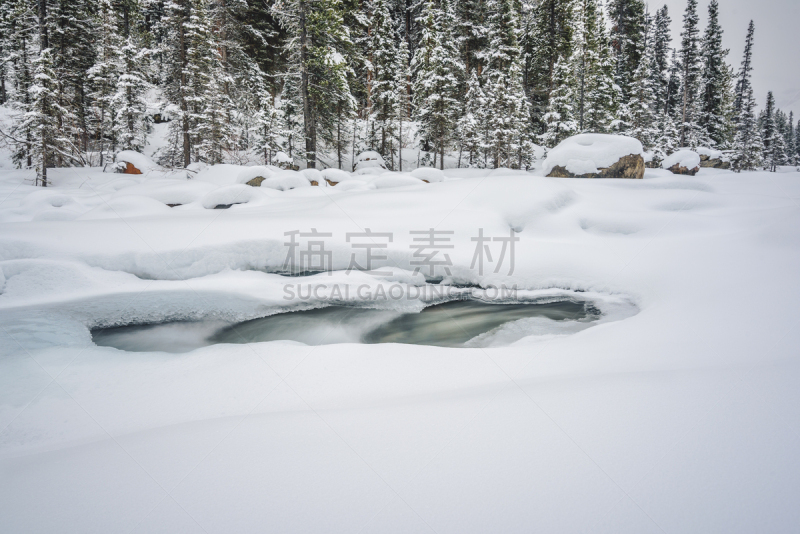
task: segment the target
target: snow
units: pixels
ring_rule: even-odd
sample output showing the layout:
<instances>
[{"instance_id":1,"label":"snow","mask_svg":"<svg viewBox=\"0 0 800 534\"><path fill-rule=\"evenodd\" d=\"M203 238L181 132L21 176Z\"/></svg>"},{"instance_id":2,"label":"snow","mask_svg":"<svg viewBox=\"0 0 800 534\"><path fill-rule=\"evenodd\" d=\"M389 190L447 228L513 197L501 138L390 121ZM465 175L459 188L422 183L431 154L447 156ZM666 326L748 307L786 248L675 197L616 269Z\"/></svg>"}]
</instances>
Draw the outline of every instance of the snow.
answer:
<instances>
[{"instance_id":1,"label":"snow","mask_svg":"<svg viewBox=\"0 0 800 534\"><path fill-rule=\"evenodd\" d=\"M364 181L360 177L351 173L341 170L333 168L329 168L321 171L323 178L333 183L339 183L351 180L355 180Z\"/></svg>"},{"instance_id":2,"label":"snow","mask_svg":"<svg viewBox=\"0 0 800 534\"><path fill-rule=\"evenodd\" d=\"M117 153L115 157L115 162L123 162L130 163L144 174L148 172L159 168L151 158L141 153L130 150L125 150Z\"/></svg>"},{"instance_id":3,"label":"snow","mask_svg":"<svg viewBox=\"0 0 800 534\"><path fill-rule=\"evenodd\" d=\"M263 182L260 187L274 189L281 191L287 191L293 189L311 186L309 179L302 172L288 170L284 170L276 173Z\"/></svg>"},{"instance_id":4,"label":"snow","mask_svg":"<svg viewBox=\"0 0 800 534\"><path fill-rule=\"evenodd\" d=\"M262 177L266 179L273 176L274 172L265 166L250 166L252 167L247 167L238 174L236 182L244 184L258 177Z\"/></svg>"},{"instance_id":5,"label":"snow","mask_svg":"<svg viewBox=\"0 0 800 534\"><path fill-rule=\"evenodd\" d=\"M680 149L665 158L662 163L662 169L669 169L677 164L680 167L684 167L688 169L699 167L701 161L699 153L692 150L683 148L685 149Z\"/></svg>"},{"instance_id":6,"label":"snow","mask_svg":"<svg viewBox=\"0 0 800 534\"><path fill-rule=\"evenodd\" d=\"M411 172L411 176L432 183L441 182L445 180L445 176L443 171L434 168L426 167L421 167L416 169Z\"/></svg>"},{"instance_id":7,"label":"snow","mask_svg":"<svg viewBox=\"0 0 800 534\"><path fill-rule=\"evenodd\" d=\"M701 156L707 156L711 159L721 159L723 156L723 152L719 150L712 149L707 147L699 147L694 151Z\"/></svg>"},{"instance_id":8,"label":"snow","mask_svg":"<svg viewBox=\"0 0 800 534\"><path fill-rule=\"evenodd\" d=\"M293 164L293 159L284 152L280 151L273 156L272 161L274 164L278 165L282 163L287 164Z\"/></svg>"},{"instance_id":9,"label":"snow","mask_svg":"<svg viewBox=\"0 0 800 534\"><path fill-rule=\"evenodd\" d=\"M374 151L364 151L356 156L355 161L355 170L357 171L375 168L386 169L385 161L379 153Z\"/></svg>"},{"instance_id":10,"label":"snow","mask_svg":"<svg viewBox=\"0 0 800 534\"><path fill-rule=\"evenodd\" d=\"M800 360L796 305L800 289L800 174L788 166L775 173L701 169L694 179L648 168L644 180L567 180L505 170L452 169L444 182L426 185L411 173L385 175L386 180L417 180L417 187L374 188L382 176L343 180L334 188L310 187L281 191L238 184L244 166L211 166L187 180L185 172L153 171L146 176L103 173L100 168L52 169L50 189L33 188L30 171L0 170L0 514L7 532L264 532L397 532L787 532L800 522L800 435ZM385 289L396 283L466 291L503 282L517 284L525 297L590 299L606 313L605 322L590 326L534 320L507 325L461 349L403 345L263 343L203 347L183 354L125 352L91 343L91 327L173 320L237 321L325 303L283 299L286 283ZM280 276L289 230L332 232L326 241L336 272L304 277ZM452 273L439 284L427 284L412 272L412 230L450 230ZM385 250L390 277L346 271L353 250L346 233L393 232ZM511 227L518 231L514 272L470 269L478 228L491 237L507 236ZM390 309L419 308L434 297L379 304ZM189 322L186 336L202 336ZM236 202L229 210L208 209Z\"/></svg>"},{"instance_id":11,"label":"snow","mask_svg":"<svg viewBox=\"0 0 800 534\"><path fill-rule=\"evenodd\" d=\"M396 187L425 185L420 178L397 172L386 172L373 179L370 183L374 185L376 189L382 189Z\"/></svg>"},{"instance_id":12,"label":"snow","mask_svg":"<svg viewBox=\"0 0 800 534\"><path fill-rule=\"evenodd\" d=\"M549 174L557 165L566 168L570 173L578 175L596 173L599 169L609 167L625 156L633 154L643 155L643 149L641 143L637 140L627 136L604 134L580 134L566 139L549 151L543 165L544 175Z\"/></svg>"}]
</instances>

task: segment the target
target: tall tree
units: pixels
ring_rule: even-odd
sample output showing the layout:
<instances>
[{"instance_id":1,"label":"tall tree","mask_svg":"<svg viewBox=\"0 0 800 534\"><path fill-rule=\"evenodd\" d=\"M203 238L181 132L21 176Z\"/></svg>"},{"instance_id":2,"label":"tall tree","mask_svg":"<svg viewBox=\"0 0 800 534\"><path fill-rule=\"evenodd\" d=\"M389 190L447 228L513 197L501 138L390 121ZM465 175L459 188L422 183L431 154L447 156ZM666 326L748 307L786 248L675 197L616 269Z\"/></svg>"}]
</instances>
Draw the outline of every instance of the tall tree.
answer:
<instances>
[{"instance_id":1,"label":"tall tree","mask_svg":"<svg viewBox=\"0 0 800 534\"><path fill-rule=\"evenodd\" d=\"M641 0L610 0L608 7L611 24L611 43L616 58L615 81L622 90L623 97L626 101L629 96L636 70L638 69L645 51L645 3Z\"/></svg>"},{"instance_id":2,"label":"tall tree","mask_svg":"<svg viewBox=\"0 0 800 534\"><path fill-rule=\"evenodd\" d=\"M772 91L769 91L761 122L762 126L761 136L763 140L764 151L763 153L764 167L774 173L779 165L785 164L786 158L786 147L784 135L779 126L777 119L777 111L775 107L775 101Z\"/></svg>"},{"instance_id":3,"label":"tall tree","mask_svg":"<svg viewBox=\"0 0 800 534\"><path fill-rule=\"evenodd\" d=\"M653 20L652 43L651 48L650 63L651 84L654 94L653 108L655 113L663 113L668 112L667 105L667 98L669 91L670 48L671 40L670 27L671 21L666 5L657 11Z\"/></svg>"},{"instance_id":4,"label":"tall tree","mask_svg":"<svg viewBox=\"0 0 800 534\"><path fill-rule=\"evenodd\" d=\"M729 145L732 133L732 126L731 122L732 108L731 72L726 62L726 57L729 51L722 47L722 30L718 21L719 7L717 0L712 0L709 5L708 12L708 23L702 44L703 67L699 124L708 144L725 148Z\"/></svg>"},{"instance_id":5,"label":"tall tree","mask_svg":"<svg viewBox=\"0 0 800 534\"><path fill-rule=\"evenodd\" d=\"M687 6L683 20L683 29L681 35L681 41L680 58L682 70L681 81L681 123L680 127L681 135L681 146L687 146L696 147L699 140L698 124L700 107L699 96L702 68L699 32L699 19L697 13L697 0L688 0Z\"/></svg>"},{"instance_id":6,"label":"tall tree","mask_svg":"<svg viewBox=\"0 0 800 534\"><path fill-rule=\"evenodd\" d=\"M440 168L444 169L444 155L452 139L453 130L458 117L460 80L463 75L463 67L451 32L452 18L448 9L441 9L431 0L427 0L421 22L423 27L420 42L412 62L412 67L416 75L413 94L416 118L419 122L420 133L426 143L433 144L438 155Z\"/></svg>"}]
</instances>

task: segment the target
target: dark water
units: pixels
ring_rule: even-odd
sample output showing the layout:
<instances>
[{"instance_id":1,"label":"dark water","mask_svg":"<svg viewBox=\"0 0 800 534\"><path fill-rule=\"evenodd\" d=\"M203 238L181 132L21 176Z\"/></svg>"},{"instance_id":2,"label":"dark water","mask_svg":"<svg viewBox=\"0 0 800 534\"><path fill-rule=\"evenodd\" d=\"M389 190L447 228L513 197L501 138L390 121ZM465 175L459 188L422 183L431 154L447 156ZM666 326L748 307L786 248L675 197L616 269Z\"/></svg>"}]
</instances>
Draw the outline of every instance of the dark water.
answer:
<instances>
[{"instance_id":1,"label":"dark water","mask_svg":"<svg viewBox=\"0 0 800 534\"><path fill-rule=\"evenodd\" d=\"M599 317L599 312L588 303L568 301L519 304L494 304L471 300L450 302L428 307L417 313L349 307L330 307L312 310L283 313L232 325L218 322L176 322L151 325L99 329L92 332L94 342L98 345L139 352L145 351L186 352L204 346L222 343L246 343L283 340L301 342L311 346L340 343L397 343L451 347L464 346L479 336L492 334L505 325L513 323L516 338L531 334L561 330L570 323L581 328Z\"/></svg>"}]
</instances>

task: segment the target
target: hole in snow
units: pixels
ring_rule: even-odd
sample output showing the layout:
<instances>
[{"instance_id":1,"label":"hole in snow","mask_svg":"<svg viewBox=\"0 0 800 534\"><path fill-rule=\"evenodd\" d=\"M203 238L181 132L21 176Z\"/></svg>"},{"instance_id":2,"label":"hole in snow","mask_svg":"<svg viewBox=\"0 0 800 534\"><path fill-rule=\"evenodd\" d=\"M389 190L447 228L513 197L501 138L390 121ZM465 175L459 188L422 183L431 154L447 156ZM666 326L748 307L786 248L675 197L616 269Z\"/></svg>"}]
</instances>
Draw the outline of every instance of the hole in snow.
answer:
<instances>
[{"instance_id":1,"label":"hole in snow","mask_svg":"<svg viewBox=\"0 0 800 534\"><path fill-rule=\"evenodd\" d=\"M601 317L601 313L591 302L570 300L501 304L470 300L460 300L429 306L418 312L335 306L310 310L281 313L232 325L215 321L177 322L98 329L92 331L93 340L98 345L136 352L160 351L178 353L220 343L247 343L286 340L312 345L324 345L340 343L396 343L450 347L490 346L508 344L530 335L569 334L586 328Z\"/></svg>"}]
</instances>

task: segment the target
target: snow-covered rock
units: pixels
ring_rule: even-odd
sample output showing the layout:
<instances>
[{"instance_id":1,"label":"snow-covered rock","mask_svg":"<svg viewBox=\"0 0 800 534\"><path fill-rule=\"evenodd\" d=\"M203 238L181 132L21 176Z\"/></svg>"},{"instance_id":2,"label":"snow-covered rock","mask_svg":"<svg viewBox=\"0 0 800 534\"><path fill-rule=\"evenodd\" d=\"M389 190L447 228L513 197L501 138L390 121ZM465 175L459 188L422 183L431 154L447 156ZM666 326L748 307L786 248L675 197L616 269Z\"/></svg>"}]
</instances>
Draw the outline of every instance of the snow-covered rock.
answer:
<instances>
[{"instance_id":1,"label":"snow-covered rock","mask_svg":"<svg viewBox=\"0 0 800 534\"><path fill-rule=\"evenodd\" d=\"M250 167L247 167L238 174L237 179L237 183L241 183L256 187L261 186L262 182L275 174L273 171L264 166L254 166Z\"/></svg>"},{"instance_id":2,"label":"snow-covered rock","mask_svg":"<svg viewBox=\"0 0 800 534\"><path fill-rule=\"evenodd\" d=\"M257 197L259 193L258 190L244 184L236 184L218 188L205 195L201 200L201 204L205 209L226 208L236 204L243 204L249 202Z\"/></svg>"},{"instance_id":3,"label":"snow-covered rock","mask_svg":"<svg viewBox=\"0 0 800 534\"><path fill-rule=\"evenodd\" d=\"M444 173L441 170L430 167L421 167L416 169L411 172L411 176L419 179L429 183L441 182L444 181L445 177Z\"/></svg>"},{"instance_id":4,"label":"snow-covered rock","mask_svg":"<svg viewBox=\"0 0 800 534\"><path fill-rule=\"evenodd\" d=\"M705 168L713 168L730 169L730 157L722 151L708 148L706 147L700 147L695 150L700 156L700 167Z\"/></svg>"},{"instance_id":5,"label":"snow-covered rock","mask_svg":"<svg viewBox=\"0 0 800 534\"><path fill-rule=\"evenodd\" d=\"M549 152L543 166L544 174L551 177L617 178L642 178L644 174L643 148L640 142L632 137L604 134L579 134L563 141Z\"/></svg>"},{"instance_id":6,"label":"snow-covered rock","mask_svg":"<svg viewBox=\"0 0 800 534\"><path fill-rule=\"evenodd\" d=\"M265 187L282 191L311 186L311 184L307 176L300 171L286 170L277 173L262 182L261 187Z\"/></svg>"},{"instance_id":7,"label":"snow-covered rock","mask_svg":"<svg viewBox=\"0 0 800 534\"><path fill-rule=\"evenodd\" d=\"M354 171L370 168L379 168L385 170L386 168L385 161L379 153L374 151L364 151L355 158L354 167Z\"/></svg>"},{"instance_id":8,"label":"snow-covered rock","mask_svg":"<svg viewBox=\"0 0 800 534\"><path fill-rule=\"evenodd\" d=\"M284 152L280 151L273 156L272 161L273 164L282 169L295 170L295 166L292 158Z\"/></svg>"},{"instance_id":9,"label":"snow-covered rock","mask_svg":"<svg viewBox=\"0 0 800 534\"><path fill-rule=\"evenodd\" d=\"M700 154L692 150L684 148L677 151L665 158L662 163L662 168L670 171L674 174L690 175L693 176L699 171L701 160Z\"/></svg>"},{"instance_id":10,"label":"snow-covered rock","mask_svg":"<svg viewBox=\"0 0 800 534\"><path fill-rule=\"evenodd\" d=\"M153 160L147 156L138 152L130 150L125 150L116 154L115 159L117 166L117 171L126 174L144 174L151 170L159 169Z\"/></svg>"},{"instance_id":11,"label":"snow-covered rock","mask_svg":"<svg viewBox=\"0 0 800 534\"><path fill-rule=\"evenodd\" d=\"M321 172L317 169L311 168L300 171L309 181L311 186L316 186L325 185L324 178Z\"/></svg>"}]
</instances>

